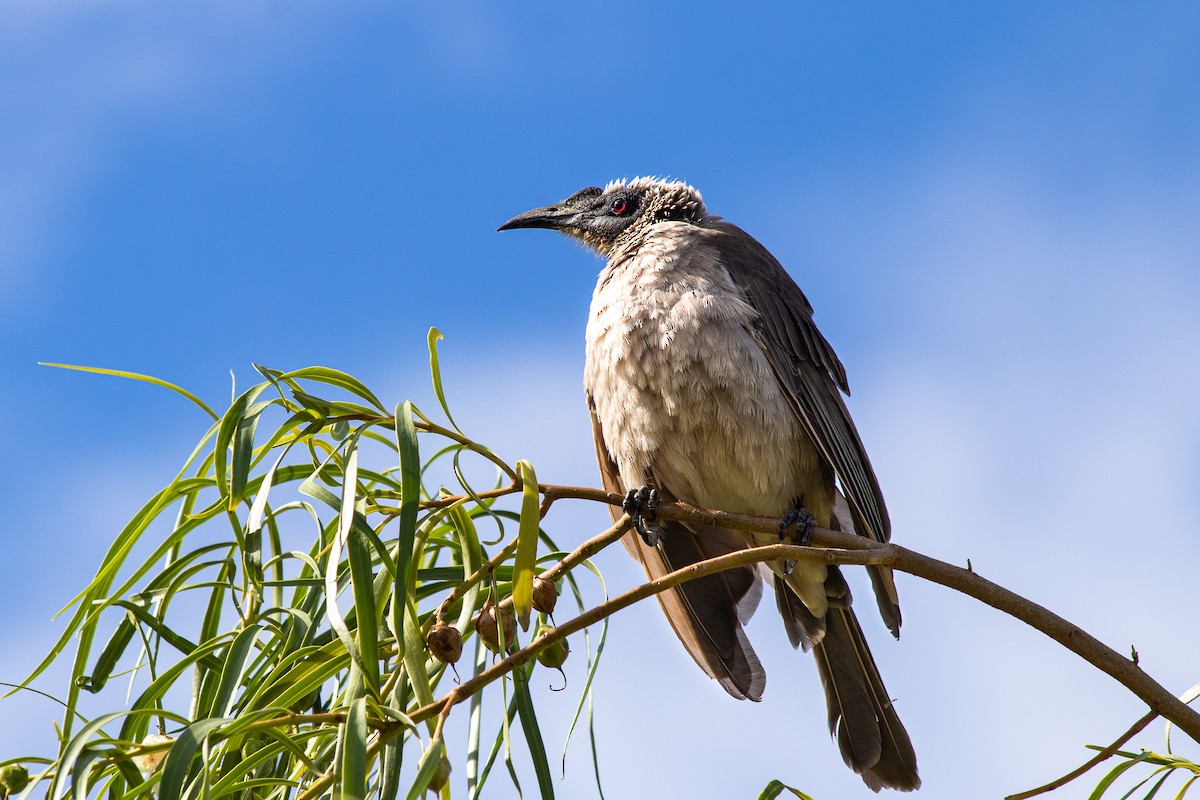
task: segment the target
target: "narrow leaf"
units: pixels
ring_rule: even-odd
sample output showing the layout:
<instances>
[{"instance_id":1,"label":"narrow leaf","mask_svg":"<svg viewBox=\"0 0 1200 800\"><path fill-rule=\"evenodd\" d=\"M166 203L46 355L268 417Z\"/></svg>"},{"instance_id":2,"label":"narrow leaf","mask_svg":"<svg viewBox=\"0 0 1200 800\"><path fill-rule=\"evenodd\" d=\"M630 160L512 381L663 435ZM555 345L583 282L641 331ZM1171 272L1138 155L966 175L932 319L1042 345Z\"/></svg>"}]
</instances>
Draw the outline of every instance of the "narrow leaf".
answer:
<instances>
[{"instance_id":1,"label":"narrow leaf","mask_svg":"<svg viewBox=\"0 0 1200 800\"><path fill-rule=\"evenodd\" d=\"M226 652L220 680L213 708L214 715L221 717L229 716L232 712L236 699L235 695L238 687L242 682L257 637L262 628L257 624L253 624L241 631Z\"/></svg>"},{"instance_id":2,"label":"narrow leaf","mask_svg":"<svg viewBox=\"0 0 1200 800\"><path fill-rule=\"evenodd\" d=\"M173 744L162 767L162 777L159 787L158 800L179 800L185 782L190 771L190 765L200 745L211 733L231 720L220 718L211 718L195 722L183 731Z\"/></svg>"},{"instance_id":3,"label":"narrow leaf","mask_svg":"<svg viewBox=\"0 0 1200 800\"><path fill-rule=\"evenodd\" d=\"M367 750L367 740L368 732L365 697L359 697L351 703L345 723L341 727L340 733L342 738L339 749L341 757L339 795L335 800L364 800L367 796L368 767Z\"/></svg>"},{"instance_id":4,"label":"narrow leaf","mask_svg":"<svg viewBox=\"0 0 1200 800\"><path fill-rule=\"evenodd\" d=\"M512 593L514 610L523 630L528 630L532 605L533 582L539 530L539 497L537 481L532 464L526 460L519 460L516 465L522 484L522 500L517 549L514 562L514 572Z\"/></svg>"},{"instance_id":5,"label":"narrow leaf","mask_svg":"<svg viewBox=\"0 0 1200 800\"><path fill-rule=\"evenodd\" d=\"M206 404L190 392L176 385L155 377L132 372L58 363L39 362L39 366L44 366L125 378L148 383L168 389L179 394L197 405L215 420L219 419L218 415Z\"/></svg>"},{"instance_id":6,"label":"narrow leaf","mask_svg":"<svg viewBox=\"0 0 1200 800\"><path fill-rule=\"evenodd\" d=\"M431 327L428 336L428 345L433 386L436 396L447 419L455 430L461 433L451 414L445 397L436 343L444 338L441 332L435 327Z\"/></svg>"},{"instance_id":7,"label":"narrow leaf","mask_svg":"<svg viewBox=\"0 0 1200 800\"><path fill-rule=\"evenodd\" d=\"M773 800L781 795L784 790L788 791L802 800L813 800L810 796L775 779L770 782L759 795L758 800Z\"/></svg>"},{"instance_id":8,"label":"narrow leaf","mask_svg":"<svg viewBox=\"0 0 1200 800\"><path fill-rule=\"evenodd\" d=\"M554 794L553 782L544 744L536 717L534 705L528 689L529 673L519 668L513 675L514 698L527 746L529 750L543 800L553 800Z\"/></svg>"},{"instance_id":9,"label":"narrow leaf","mask_svg":"<svg viewBox=\"0 0 1200 800\"><path fill-rule=\"evenodd\" d=\"M434 738L424 752L418 766L417 774L407 796L407 800L422 800L429 785L445 753L444 742L439 738Z\"/></svg>"},{"instance_id":10,"label":"narrow leaf","mask_svg":"<svg viewBox=\"0 0 1200 800\"><path fill-rule=\"evenodd\" d=\"M1119 764L1103 777L1089 797L1089 800L1099 800L1111 785L1125 772L1137 764L1145 762L1150 754L1144 752L1139 755Z\"/></svg>"},{"instance_id":11,"label":"narrow leaf","mask_svg":"<svg viewBox=\"0 0 1200 800\"><path fill-rule=\"evenodd\" d=\"M1189 704L1198 697L1200 697L1200 683L1197 683L1184 692L1179 698L1184 704ZM1173 724L1169 719L1164 726L1164 734L1167 753L1171 753L1171 733Z\"/></svg>"},{"instance_id":12,"label":"narrow leaf","mask_svg":"<svg viewBox=\"0 0 1200 800\"><path fill-rule=\"evenodd\" d=\"M108 723L123 716L126 712L114 712L103 715L92 720L82 727L77 735L67 744L59 758L56 771L46 795L50 800L61 800L68 788L67 776L72 774L77 761L91 742L92 736Z\"/></svg>"},{"instance_id":13,"label":"narrow leaf","mask_svg":"<svg viewBox=\"0 0 1200 800\"><path fill-rule=\"evenodd\" d=\"M290 382L304 379L316 381L341 388L369 402L382 413L386 413L386 409L374 394L358 379L342 371L327 367L313 366L296 370L278 375L277 380Z\"/></svg>"},{"instance_id":14,"label":"narrow leaf","mask_svg":"<svg viewBox=\"0 0 1200 800\"><path fill-rule=\"evenodd\" d=\"M351 529L347 539L347 553L350 569L357 624L356 635L359 651L362 657L361 667L365 682L372 695L378 697L380 680L378 652L378 620L374 589L375 578L370 546L356 529Z\"/></svg>"},{"instance_id":15,"label":"narrow leaf","mask_svg":"<svg viewBox=\"0 0 1200 800\"><path fill-rule=\"evenodd\" d=\"M417 436L413 416L414 409L411 402L406 402L395 409L395 429L401 481L401 499L391 621L393 630L398 632L403 630L406 598L409 594L408 578L409 566L415 540L420 497L420 482L421 468ZM403 636L397 636L401 659L403 657Z\"/></svg>"}]
</instances>

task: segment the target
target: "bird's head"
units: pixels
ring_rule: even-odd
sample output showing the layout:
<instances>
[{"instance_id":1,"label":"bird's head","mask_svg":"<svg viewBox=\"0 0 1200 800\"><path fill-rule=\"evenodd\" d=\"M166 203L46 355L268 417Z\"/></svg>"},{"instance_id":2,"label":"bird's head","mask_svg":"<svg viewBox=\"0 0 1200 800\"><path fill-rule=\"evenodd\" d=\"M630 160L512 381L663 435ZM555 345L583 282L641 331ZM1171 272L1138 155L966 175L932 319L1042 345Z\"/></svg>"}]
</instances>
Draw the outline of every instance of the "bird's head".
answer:
<instances>
[{"instance_id":1,"label":"bird's head","mask_svg":"<svg viewBox=\"0 0 1200 800\"><path fill-rule=\"evenodd\" d=\"M637 239L652 225L667 221L698 223L706 216L706 210L699 192L685 183L654 178L611 181L605 188L591 187L580 190L561 202L522 213L503 224L497 229L540 228L556 230L573 237L605 256L611 256L627 242Z\"/></svg>"}]
</instances>

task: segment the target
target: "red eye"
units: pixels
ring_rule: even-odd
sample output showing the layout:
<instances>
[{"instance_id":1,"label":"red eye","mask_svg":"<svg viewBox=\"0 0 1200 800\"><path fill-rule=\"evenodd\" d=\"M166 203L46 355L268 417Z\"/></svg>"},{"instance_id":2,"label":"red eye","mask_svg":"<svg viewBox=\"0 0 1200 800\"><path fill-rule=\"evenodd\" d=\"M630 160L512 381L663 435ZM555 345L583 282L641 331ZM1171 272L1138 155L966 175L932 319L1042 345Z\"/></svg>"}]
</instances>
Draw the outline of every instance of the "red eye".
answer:
<instances>
[{"instance_id":1,"label":"red eye","mask_svg":"<svg viewBox=\"0 0 1200 800\"><path fill-rule=\"evenodd\" d=\"M611 207L612 213L619 215L626 213L628 209L628 204L624 198L619 198L614 200Z\"/></svg>"}]
</instances>

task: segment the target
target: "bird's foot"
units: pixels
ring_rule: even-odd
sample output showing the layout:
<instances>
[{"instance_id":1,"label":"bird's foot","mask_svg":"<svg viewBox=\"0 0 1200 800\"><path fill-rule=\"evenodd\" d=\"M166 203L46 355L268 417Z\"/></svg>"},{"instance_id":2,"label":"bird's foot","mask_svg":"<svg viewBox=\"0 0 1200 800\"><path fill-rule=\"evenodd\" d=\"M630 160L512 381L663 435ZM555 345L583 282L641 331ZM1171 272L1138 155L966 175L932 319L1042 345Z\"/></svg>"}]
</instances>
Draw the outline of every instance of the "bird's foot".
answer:
<instances>
[{"instance_id":1,"label":"bird's foot","mask_svg":"<svg viewBox=\"0 0 1200 800\"><path fill-rule=\"evenodd\" d=\"M815 518L802 504L801 500L797 499L792 507L780 520L777 527L780 541L786 539L790 531L794 528L796 532L794 540L798 545L805 546L810 544L812 530L815 526ZM795 567L796 561L790 559L783 561L784 575L790 575Z\"/></svg>"},{"instance_id":2,"label":"bird's foot","mask_svg":"<svg viewBox=\"0 0 1200 800\"><path fill-rule=\"evenodd\" d=\"M638 489L628 491L622 505L623 510L630 515L634 528L648 547L656 547L662 532L657 523L657 509L659 501L659 494L657 490L648 486L643 486Z\"/></svg>"}]
</instances>

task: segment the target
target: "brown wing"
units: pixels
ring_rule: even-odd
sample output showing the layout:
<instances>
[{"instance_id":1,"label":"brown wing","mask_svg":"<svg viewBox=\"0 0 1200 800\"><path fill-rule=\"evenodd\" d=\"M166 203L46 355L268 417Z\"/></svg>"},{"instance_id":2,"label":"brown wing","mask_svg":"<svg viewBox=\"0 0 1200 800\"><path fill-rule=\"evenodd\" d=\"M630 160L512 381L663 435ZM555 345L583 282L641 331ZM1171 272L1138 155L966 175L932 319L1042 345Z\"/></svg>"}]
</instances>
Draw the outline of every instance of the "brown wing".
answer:
<instances>
[{"instance_id":1,"label":"brown wing","mask_svg":"<svg viewBox=\"0 0 1200 800\"><path fill-rule=\"evenodd\" d=\"M692 580L656 595L673 630L700 667L734 697L759 701L765 686L765 673L743 629L761 595L761 585L754 567L744 567ZM649 579L654 580L685 566L747 547L745 540L733 532L712 528L694 530L676 522L663 522L660 544L654 548L647 546L633 529L623 537L622 544L633 557L641 562ZM622 494L632 488L624 485L605 444L604 437L592 400L587 397L603 485L606 491ZM614 506L609 506L614 521L621 517L622 511ZM672 500L665 487L657 486L664 499Z\"/></svg>"},{"instance_id":2,"label":"brown wing","mask_svg":"<svg viewBox=\"0 0 1200 800\"><path fill-rule=\"evenodd\" d=\"M760 315L753 332L794 412L835 473L850 508L856 533L884 542L890 539L890 524L881 490L863 445L841 394L849 392L845 371L832 348L813 322L813 309L799 287L767 249L735 225L713 217L704 223L705 242L716 250L748 302ZM890 568L869 566L880 612L889 629L897 636L901 622L898 598Z\"/></svg>"}]
</instances>

